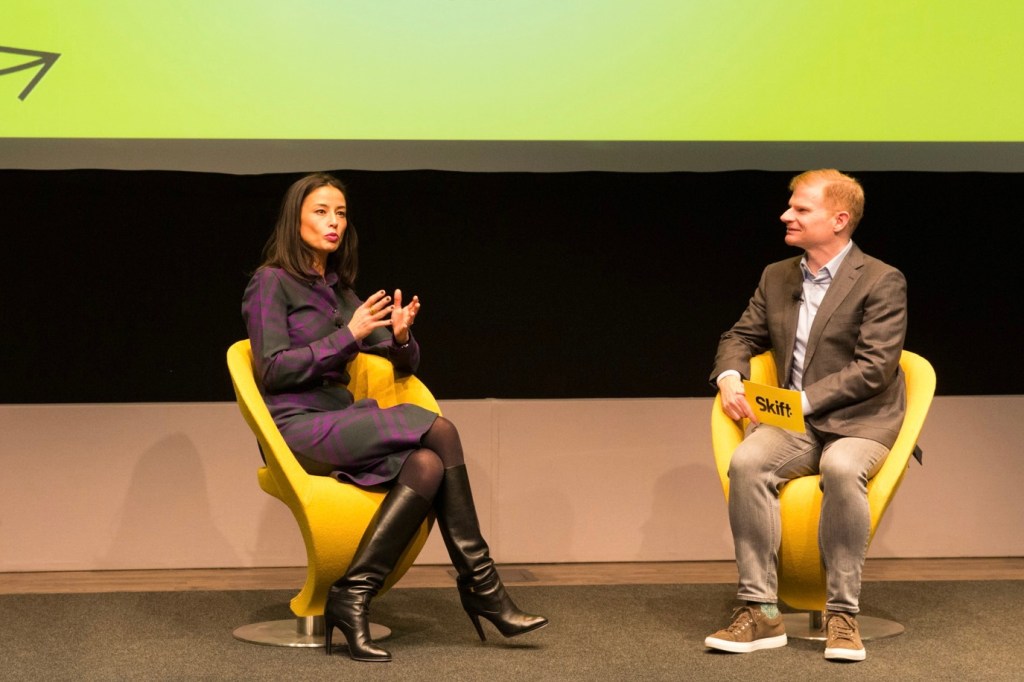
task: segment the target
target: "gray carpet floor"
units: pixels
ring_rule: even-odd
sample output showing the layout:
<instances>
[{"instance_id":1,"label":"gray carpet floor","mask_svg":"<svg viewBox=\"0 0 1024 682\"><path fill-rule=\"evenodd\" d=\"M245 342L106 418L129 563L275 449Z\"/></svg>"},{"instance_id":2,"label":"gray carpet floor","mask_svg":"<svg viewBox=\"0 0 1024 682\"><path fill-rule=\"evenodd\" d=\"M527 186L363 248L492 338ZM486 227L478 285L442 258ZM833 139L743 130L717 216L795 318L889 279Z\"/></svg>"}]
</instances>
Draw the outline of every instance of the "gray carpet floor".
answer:
<instances>
[{"instance_id":1,"label":"gray carpet floor","mask_svg":"<svg viewBox=\"0 0 1024 682\"><path fill-rule=\"evenodd\" d=\"M822 644L792 640L786 648L741 655L705 651L702 638L725 623L734 604L732 587L725 585L656 585L560 587L518 586L512 592L522 608L549 616L548 628L507 641L485 622L488 642L480 643L453 589L394 589L374 603L373 619L394 629L385 644L396 660L386 664L355 663L342 653L328 658L322 649L281 649L235 641L231 630L242 624L291 617L286 605L292 591L232 591L0 596L0 680L479 680L674 680L807 679L826 676L830 679L975 680L1024 680L1024 639L1019 637L1024 593L1024 581L979 582L873 582L865 585L862 603L863 614L898 620L907 628L902 636L868 643L868 659L860 664L829 663L822 658Z\"/></svg>"}]
</instances>

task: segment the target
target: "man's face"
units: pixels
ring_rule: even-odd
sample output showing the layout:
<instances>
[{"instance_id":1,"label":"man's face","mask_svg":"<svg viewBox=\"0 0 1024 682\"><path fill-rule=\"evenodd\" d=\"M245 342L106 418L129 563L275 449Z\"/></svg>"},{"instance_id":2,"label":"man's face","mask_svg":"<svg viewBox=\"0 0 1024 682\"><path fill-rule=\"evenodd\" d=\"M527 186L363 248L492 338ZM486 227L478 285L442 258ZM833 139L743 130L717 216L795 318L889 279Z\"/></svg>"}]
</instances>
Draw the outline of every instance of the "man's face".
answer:
<instances>
[{"instance_id":1,"label":"man's face","mask_svg":"<svg viewBox=\"0 0 1024 682\"><path fill-rule=\"evenodd\" d=\"M839 240L837 233L845 224L844 216L848 217L848 213L830 208L826 203L824 197L824 183L800 184L794 191L789 202L789 208L779 217L786 225L785 241L788 245L808 250L833 244Z\"/></svg>"}]
</instances>

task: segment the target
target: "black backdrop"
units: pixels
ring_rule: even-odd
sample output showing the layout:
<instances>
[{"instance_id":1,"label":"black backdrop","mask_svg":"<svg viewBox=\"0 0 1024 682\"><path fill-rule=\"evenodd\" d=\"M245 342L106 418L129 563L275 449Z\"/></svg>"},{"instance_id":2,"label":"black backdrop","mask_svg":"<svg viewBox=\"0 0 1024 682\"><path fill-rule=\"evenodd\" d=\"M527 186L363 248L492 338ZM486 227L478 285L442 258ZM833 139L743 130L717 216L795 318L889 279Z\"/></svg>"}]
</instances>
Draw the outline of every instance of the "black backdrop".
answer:
<instances>
[{"instance_id":1,"label":"black backdrop","mask_svg":"<svg viewBox=\"0 0 1024 682\"><path fill-rule=\"evenodd\" d=\"M785 245L778 215L785 209L791 172L742 171L711 173L467 173L432 171L337 171L349 187L350 218L361 239L359 293L398 286L424 301L415 331L425 351L420 375L440 399L709 396L707 377L719 334L740 315L765 264L797 253ZM217 401L233 399L223 355L228 344L246 335L239 315L241 294L272 226L281 196L296 174L246 176L164 171L32 171L0 170L2 353L1 403ZM855 172L866 188L868 210L855 239L865 251L902 269L909 282L910 325L907 346L935 364L942 394L1024 394L1024 373L1016 359L1022 316L1019 276L1021 220L1015 206L1024 193L1024 174Z\"/></svg>"}]
</instances>

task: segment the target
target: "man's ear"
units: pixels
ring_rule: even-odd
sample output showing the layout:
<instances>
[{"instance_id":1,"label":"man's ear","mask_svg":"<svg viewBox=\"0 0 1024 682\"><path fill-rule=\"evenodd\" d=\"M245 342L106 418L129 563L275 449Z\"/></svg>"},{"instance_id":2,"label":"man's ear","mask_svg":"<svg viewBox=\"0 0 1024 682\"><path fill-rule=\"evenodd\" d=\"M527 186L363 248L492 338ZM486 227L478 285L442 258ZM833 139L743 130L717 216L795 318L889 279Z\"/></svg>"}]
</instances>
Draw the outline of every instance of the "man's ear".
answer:
<instances>
[{"instance_id":1,"label":"man's ear","mask_svg":"<svg viewBox=\"0 0 1024 682\"><path fill-rule=\"evenodd\" d=\"M847 226L849 224L850 216L849 212L845 211L839 211L833 216L834 224L834 233L838 233L844 230Z\"/></svg>"}]
</instances>

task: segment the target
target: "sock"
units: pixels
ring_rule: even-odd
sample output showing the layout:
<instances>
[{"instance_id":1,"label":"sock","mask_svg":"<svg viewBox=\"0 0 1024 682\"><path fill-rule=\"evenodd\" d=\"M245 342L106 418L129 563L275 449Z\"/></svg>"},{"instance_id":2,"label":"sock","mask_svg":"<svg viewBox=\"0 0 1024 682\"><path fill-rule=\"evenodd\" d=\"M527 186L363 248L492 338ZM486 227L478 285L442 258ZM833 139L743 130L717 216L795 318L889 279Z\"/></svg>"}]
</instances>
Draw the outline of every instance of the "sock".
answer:
<instances>
[{"instance_id":1,"label":"sock","mask_svg":"<svg viewBox=\"0 0 1024 682\"><path fill-rule=\"evenodd\" d=\"M776 603L772 603L770 604L760 604L760 608L763 614L769 618L775 618L779 616L779 611Z\"/></svg>"}]
</instances>

